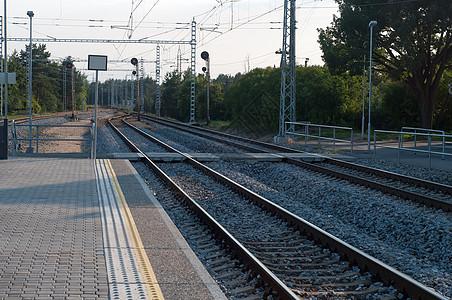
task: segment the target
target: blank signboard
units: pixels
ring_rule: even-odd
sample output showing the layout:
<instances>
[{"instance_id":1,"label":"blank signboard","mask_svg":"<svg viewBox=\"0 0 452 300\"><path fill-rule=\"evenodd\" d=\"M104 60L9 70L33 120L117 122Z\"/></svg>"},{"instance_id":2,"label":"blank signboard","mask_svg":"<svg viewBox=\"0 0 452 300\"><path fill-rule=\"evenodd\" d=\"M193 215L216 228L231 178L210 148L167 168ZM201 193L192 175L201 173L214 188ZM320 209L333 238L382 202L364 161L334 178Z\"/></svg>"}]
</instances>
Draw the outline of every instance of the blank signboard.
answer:
<instances>
[{"instance_id":1,"label":"blank signboard","mask_svg":"<svg viewBox=\"0 0 452 300\"><path fill-rule=\"evenodd\" d=\"M90 70L107 71L107 56L97 55L88 55L88 69Z\"/></svg>"}]
</instances>

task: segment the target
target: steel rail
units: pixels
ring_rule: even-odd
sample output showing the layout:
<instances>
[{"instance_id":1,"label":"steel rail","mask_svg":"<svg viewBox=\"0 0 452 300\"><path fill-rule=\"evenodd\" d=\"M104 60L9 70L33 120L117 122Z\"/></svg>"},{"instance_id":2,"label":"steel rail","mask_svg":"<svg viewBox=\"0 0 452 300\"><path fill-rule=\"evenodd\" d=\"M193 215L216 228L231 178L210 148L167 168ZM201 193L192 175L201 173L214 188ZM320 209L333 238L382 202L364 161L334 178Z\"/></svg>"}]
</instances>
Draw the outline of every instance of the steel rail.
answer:
<instances>
[{"instance_id":1,"label":"steel rail","mask_svg":"<svg viewBox=\"0 0 452 300\"><path fill-rule=\"evenodd\" d=\"M244 196L254 202L260 207L268 211L273 213L285 221L291 224L307 236L336 252L344 258L354 264L358 265L362 270L367 271L385 283L393 286L407 295L415 299L448 299L435 291L377 259L352 246L296 215L252 191L204 165L187 155L169 146L177 153L186 157L188 163L201 170L219 182L229 187L237 193ZM130 127L134 129L142 135L149 137L153 140L157 140L138 128L130 124Z\"/></svg>"},{"instance_id":2,"label":"steel rail","mask_svg":"<svg viewBox=\"0 0 452 300\"><path fill-rule=\"evenodd\" d=\"M305 153L298 150L293 149L269 143L254 140L242 137L229 134L208 129L197 126L192 125L188 125L183 123L167 119L157 117L153 116L146 116L144 117L152 121L159 120L164 123L166 122L169 123L174 124L180 127L185 127L207 132L216 135L218 135L235 140L237 140L248 143L258 145L264 147L282 152L291 153ZM163 124L167 126L169 124ZM252 149L256 150L257 149L251 148Z\"/></svg>"},{"instance_id":3,"label":"steel rail","mask_svg":"<svg viewBox=\"0 0 452 300\"><path fill-rule=\"evenodd\" d=\"M393 173L388 171L370 168L349 162L345 162L340 160L328 158L326 162L343 167L349 168L379 176L383 176L390 179L397 180L403 182L417 185L421 187L432 189L436 189L448 194L452 195L452 186L444 185L445 184L435 183L430 181L420 180L420 179L405 175L401 176L398 174Z\"/></svg>"},{"instance_id":4,"label":"steel rail","mask_svg":"<svg viewBox=\"0 0 452 300\"><path fill-rule=\"evenodd\" d=\"M150 121L169 127L185 132L192 134L211 140L230 145L231 146L238 147L237 143L219 138L201 133L199 132L195 132L194 133L192 129L188 129L172 124L174 123L169 123L169 124L156 118L154 119L147 116L141 116L141 117ZM253 153L261 152L262 151L255 148L240 144L240 148Z\"/></svg>"},{"instance_id":5,"label":"steel rail","mask_svg":"<svg viewBox=\"0 0 452 300\"><path fill-rule=\"evenodd\" d=\"M277 291L277 297L281 299L299 299L299 297L292 291L261 262L237 240L220 224L213 218L183 190L150 159L124 135L109 120L108 123L121 138L133 151L142 154L141 160L145 163L167 184L172 188L175 192L212 230L216 234L216 238L221 241L222 239L230 248L234 256L254 271L255 275L259 274L264 281L270 285L266 289L270 292ZM179 152L170 146L163 143L154 138L151 138L170 151ZM131 124L124 121L129 126L137 130L140 134L147 135ZM188 158L190 156L183 155Z\"/></svg>"},{"instance_id":6,"label":"steel rail","mask_svg":"<svg viewBox=\"0 0 452 300\"><path fill-rule=\"evenodd\" d=\"M452 211L452 203L447 202L417 193L393 187L386 184L380 183L360 177L361 176L352 175L333 170L314 164L286 157L282 160L288 163L302 167L313 171L349 181L349 182L361 185L367 187L389 194L397 196L401 198L417 202L426 205L441 209L445 211Z\"/></svg>"},{"instance_id":7,"label":"steel rail","mask_svg":"<svg viewBox=\"0 0 452 300\"><path fill-rule=\"evenodd\" d=\"M346 174L317 165L317 164L305 162L284 156L283 162L292 164L324 174L349 181L353 183L368 187L393 195L450 212L452 211L452 202L448 202L420 194L393 187L386 184L380 183L354 175ZM205 131L211 133L246 142L252 141L252 143L263 147L267 147L285 152L292 151L289 153L304 153L304 152L280 146L233 136L228 134L220 133L215 131L184 124L170 120L159 118L146 116L145 118L151 121L197 135L203 137L253 152L263 152L261 150L230 141L227 141L204 134L198 131ZM445 185L394 173L392 172L367 167L319 155L325 159L324 163L329 163L343 167L357 170L381 177L396 180L418 186L428 188L432 190L439 190L445 193L452 195L452 187ZM196 132L184 128L189 128L199 130Z\"/></svg>"}]
</instances>

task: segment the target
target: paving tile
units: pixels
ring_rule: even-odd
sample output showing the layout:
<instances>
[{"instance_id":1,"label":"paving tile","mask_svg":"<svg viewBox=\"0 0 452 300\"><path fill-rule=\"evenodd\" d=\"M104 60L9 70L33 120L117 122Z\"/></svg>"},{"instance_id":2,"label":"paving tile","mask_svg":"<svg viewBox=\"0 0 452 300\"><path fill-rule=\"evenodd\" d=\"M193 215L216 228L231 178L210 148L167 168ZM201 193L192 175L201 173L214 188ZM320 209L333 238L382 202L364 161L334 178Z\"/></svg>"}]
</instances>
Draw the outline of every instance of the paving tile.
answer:
<instances>
[{"instance_id":1,"label":"paving tile","mask_svg":"<svg viewBox=\"0 0 452 300\"><path fill-rule=\"evenodd\" d=\"M19 158L14 158L0 162L2 173L0 183L0 229L0 268L0 298L20 295L24 298L50 298L50 296L63 299L73 295L78 296L82 295L83 270L86 265L89 270L99 269L106 270L105 260L101 254L103 249L102 236L96 180L93 162L89 160L75 159ZM106 286L106 272L102 273L88 271L96 292L90 289L91 298L108 298L108 290L98 288ZM68 280L77 285L67 285ZM69 293L70 286L77 287Z\"/></svg>"}]
</instances>

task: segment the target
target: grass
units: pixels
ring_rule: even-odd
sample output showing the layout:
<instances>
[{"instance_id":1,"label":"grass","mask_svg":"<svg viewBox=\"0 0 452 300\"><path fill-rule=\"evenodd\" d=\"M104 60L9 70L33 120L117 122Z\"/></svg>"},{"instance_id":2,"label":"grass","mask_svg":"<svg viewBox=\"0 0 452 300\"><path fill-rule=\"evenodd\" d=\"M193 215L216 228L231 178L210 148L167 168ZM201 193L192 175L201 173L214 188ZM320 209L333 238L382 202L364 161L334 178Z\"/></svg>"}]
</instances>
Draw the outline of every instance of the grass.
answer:
<instances>
[{"instance_id":1,"label":"grass","mask_svg":"<svg viewBox=\"0 0 452 300\"><path fill-rule=\"evenodd\" d=\"M215 120L211 120L209 124L209 128L221 128L228 127L231 123L231 121L223 121Z\"/></svg>"}]
</instances>

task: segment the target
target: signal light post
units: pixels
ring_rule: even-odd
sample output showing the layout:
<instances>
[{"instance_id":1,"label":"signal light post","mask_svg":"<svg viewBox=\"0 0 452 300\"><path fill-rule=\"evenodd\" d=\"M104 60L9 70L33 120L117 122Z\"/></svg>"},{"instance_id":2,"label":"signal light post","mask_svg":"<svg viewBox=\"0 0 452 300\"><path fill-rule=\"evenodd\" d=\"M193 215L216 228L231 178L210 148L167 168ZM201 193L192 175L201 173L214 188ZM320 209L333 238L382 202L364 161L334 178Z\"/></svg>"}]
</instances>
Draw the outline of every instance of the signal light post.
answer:
<instances>
[{"instance_id":1,"label":"signal light post","mask_svg":"<svg viewBox=\"0 0 452 300\"><path fill-rule=\"evenodd\" d=\"M141 112L140 94L139 76L138 65L138 59L136 58L132 58L130 63L136 67L136 70L131 73L134 75L136 75L137 81L136 79L137 85L137 95L136 100L138 105L137 107L138 111L137 120L140 121L141 121L140 110Z\"/></svg>"},{"instance_id":2,"label":"signal light post","mask_svg":"<svg viewBox=\"0 0 452 300\"><path fill-rule=\"evenodd\" d=\"M70 70L71 72L71 89L72 115L72 119L74 122L76 118L75 111L75 74L74 70L75 68L72 62L69 61L65 63L65 66L66 70Z\"/></svg>"},{"instance_id":3,"label":"signal light post","mask_svg":"<svg viewBox=\"0 0 452 300\"><path fill-rule=\"evenodd\" d=\"M206 125L209 125L210 121L209 105L210 101L210 61L209 54L207 51L203 51L201 54L201 58L206 61L206 63L207 67L203 67L203 70L206 74L207 84L206 99L207 97L206 110Z\"/></svg>"}]
</instances>

